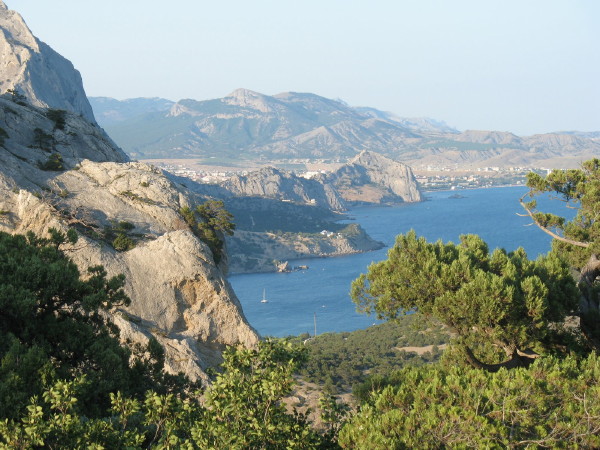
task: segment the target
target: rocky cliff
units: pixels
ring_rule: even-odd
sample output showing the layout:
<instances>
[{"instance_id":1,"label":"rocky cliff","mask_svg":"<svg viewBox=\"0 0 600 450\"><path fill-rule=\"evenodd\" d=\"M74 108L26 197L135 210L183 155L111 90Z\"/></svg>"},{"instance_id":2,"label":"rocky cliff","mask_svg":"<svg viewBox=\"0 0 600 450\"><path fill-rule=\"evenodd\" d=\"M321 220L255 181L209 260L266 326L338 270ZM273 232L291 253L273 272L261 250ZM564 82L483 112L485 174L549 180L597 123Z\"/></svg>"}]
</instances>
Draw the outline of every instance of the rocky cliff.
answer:
<instances>
[{"instance_id":1,"label":"rocky cliff","mask_svg":"<svg viewBox=\"0 0 600 450\"><path fill-rule=\"evenodd\" d=\"M0 79L5 80L2 89L17 87L21 95L8 93L0 96L0 230L13 233L33 232L44 236L50 227L65 231L72 227L79 235L78 243L65 249L84 274L87 267L102 264L110 275L126 274L126 291L133 301L129 307L112 312L112 318L120 328L123 340L143 343L153 336L165 347L167 371L185 373L195 380L207 380L204 370L220 361L220 355L225 345L243 344L250 347L258 342L258 335L245 319L238 300L224 276L225 266L217 267L207 246L192 233L179 213L180 207L196 205L206 199L191 192L174 178L149 165L129 162L126 156L90 118L83 103L61 88L70 86L77 92L80 87L79 76L70 65L33 37L18 14L10 11L0 1L0 31L5 40L3 50L11 49L16 56L12 60L8 52L7 64L0 67ZM116 245L118 235L126 245Z\"/></svg>"},{"instance_id":2,"label":"rocky cliff","mask_svg":"<svg viewBox=\"0 0 600 450\"><path fill-rule=\"evenodd\" d=\"M345 202L334 188L329 184L299 177L290 172L272 168L266 168L241 176L233 176L221 185L227 190L237 196L263 197L298 203L312 204L336 211L345 211Z\"/></svg>"},{"instance_id":3,"label":"rocky cliff","mask_svg":"<svg viewBox=\"0 0 600 450\"><path fill-rule=\"evenodd\" d=\"M13 90L25 96L32 105L62 109L81 115L91 122L95 121L93 113L84 91L80 74L76 71L71 63L33 35L20 15L15 11L9 10L4 3L0 0L0 58L2 62L0 82L0 94Z\"/></svg>"},{"instance_id":4,"label":"rocky cliff","mask_svg":"<svg viewBox=\"0 0 600 450\"><path fill-rule=\"evenodd\" d=\"M348 163L332 173L321 177L322 182L333 185L345 201L353 203L388 203L417 202L422 200L418 185L410 167L404 164L373 152L363 151Z\"/></svg>"}]
</instances>

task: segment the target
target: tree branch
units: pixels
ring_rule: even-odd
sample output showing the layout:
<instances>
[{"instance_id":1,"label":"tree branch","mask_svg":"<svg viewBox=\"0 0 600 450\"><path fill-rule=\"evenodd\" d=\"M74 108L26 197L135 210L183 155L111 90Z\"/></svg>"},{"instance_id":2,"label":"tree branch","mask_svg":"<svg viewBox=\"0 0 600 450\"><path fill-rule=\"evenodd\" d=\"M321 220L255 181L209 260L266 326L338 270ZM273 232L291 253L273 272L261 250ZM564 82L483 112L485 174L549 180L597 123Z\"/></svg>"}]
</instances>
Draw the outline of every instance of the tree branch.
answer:
<instances>
[{"instance_id":1,"label":"tree branch","mask_svg":"<svg viewBox=\"0 0 600 450\"><path fill-rule=\"evenodd\" d=\"M591 244L587 242L583 242L577 241L561 236L540 224L536 219L531 210L527 207L523 201L524 196L519 199L520 204L527 212L529 216L540 229L554 238L560 241L573 245L584 248L588 248Z\"/></svg>"},{"instance_id":2,"label":"tree branch","mask_svg":"<svg viewBox=\"0 0 600 450\"><path fill-rule=\"evenodd\" d=\"M533 353L531 354L515 350L510 359L501 363L493 364L488 364L483 362L477 358L469 347L463 344L463 347L465 351L468 363L472 365L473 367L485 370L489 372L496 372L502 368L510 369L518 367L525 367L532 363L539 355Z\"/></svg>"}]
</instances>

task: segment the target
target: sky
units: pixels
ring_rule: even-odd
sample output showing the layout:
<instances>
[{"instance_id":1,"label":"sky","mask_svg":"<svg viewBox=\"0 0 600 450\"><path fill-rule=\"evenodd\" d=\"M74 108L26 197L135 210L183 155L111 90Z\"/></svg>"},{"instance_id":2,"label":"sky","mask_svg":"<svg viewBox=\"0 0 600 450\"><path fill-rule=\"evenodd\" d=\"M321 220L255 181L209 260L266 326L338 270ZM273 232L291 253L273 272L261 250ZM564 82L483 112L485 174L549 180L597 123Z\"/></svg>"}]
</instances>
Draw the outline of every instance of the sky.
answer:
<instances>
[{"instance_id":1,"label":"sky","mask_svg":"<svg viewBox=\"0 0 600 450\"><path fill-rule=\"evenodd\" d=\"M222 97L240 87L271 95L289 91L314 93L325 97L341 99L353 106L369 106L405 117L431 117L462 130L472 129L507 131L520 135L569 130L600 131L600 0L360 0L161 0L4 0L8 7L20 12L35 35L71 61L81 73L88 96L104 96L122 99L138 97L189 98L200 100Z\"/></svg>"}]
</instances>

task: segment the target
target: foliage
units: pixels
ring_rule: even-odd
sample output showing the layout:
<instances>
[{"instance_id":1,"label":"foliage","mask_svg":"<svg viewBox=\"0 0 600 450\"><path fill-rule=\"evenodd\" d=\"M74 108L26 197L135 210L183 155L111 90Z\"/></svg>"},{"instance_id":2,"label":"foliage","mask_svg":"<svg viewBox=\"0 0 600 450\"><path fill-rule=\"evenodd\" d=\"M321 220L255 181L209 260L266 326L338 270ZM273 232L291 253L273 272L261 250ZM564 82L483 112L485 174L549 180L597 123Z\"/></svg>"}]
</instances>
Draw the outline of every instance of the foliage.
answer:
<instances>
[{"instance_id":1,"label":"foliage","mask_svg":"<svg viewBox=\"0 0 600 450\"><path fill-rule=\"evenodd\" d=\"M5 142L5 140L9 138L9 136L5 129L1 127L0 128L0 147L4 146Z\"/></svg>"},{"instance_id":2,"label":"foliage","mask_svg":"<svg viewBox=\"0 0 600 450\"><path fill-rule=\"evenodd\" d=\"M328 386L333 391L346 391L363 382L369 377L386 374L408 365L420 365L437 360L442 353L436 346L449 342L449 334L436 325L425 332L415 315L403 316L395 323L386 323L351 332L322 334L307 341L305 346L308 352L308 359L298 373L308 381ZM400 348L408 346L420 347L433 345L432 351L421 354L399 350ZM301 335L298 340L308 339L308 335Z\"/></svg>"},{"instance_id":3,"label":"foliage","mask_svg":"<svg viewBox=\"0 0 600 450\"><path fill-rule=\"evenodd\" d=\"M61 154L57 153L53 153L48 157L47 161L39 164L39 169L46 171L60 171L65 170L63 160Z\"/></svg>"},{"instance_id":4,"label":"foliage","mask_svg":"<svg viewBox=\"0 0 600 450\"><path fill-rule=\"evenodd\" d=\"M136 245L135 241L130 237L123 233L119 233L112 243L113 248L118 251L125 251L133 249Z\"/></svg>"},{"instance_id":5,"label":"foliage","mask_svg":"<svg viewBox=\"0 0 600 450\"><path fill-rule=\"evenodd\" d=\"M225 209L223 201L219 200L209 200L193 209L186 207L181 207L180 213L188 225L197 237L209 246L216 264L220 262L223 256L224 239L222 235L233 235L235 228L233 221L233 215Z\"/></svg>"},{"instance_id":6,"label":"foliage","mask_svg":"<svg viewBox=\"0 0 600 450\"><path fill-rule=\"evenodd\" d=\"M33 130L33 142L32 147L41 149L48 152L52 150L52 147L54 143L54 139L52 135L47 133L42 129L38 127Z\"/></svg>"},{"instance_id":7,"label":"foliage","mask_svg":"<svg viewBox=\"0 0 600 450\"><path fill-rule=\"evenodd\" d=\"M350 417L351 410L349 406L345 403L338 401L332 393L324 391L319 399L319 408L321 412L320 418L325 428L325 436L328 441L333 443L337 443L340 431Z\"/></svg>"},{"instance_id":8,"label":"foliage","mask_svg":"<svg viewBox=\"0 0 600 450\"><path fill-rule=\"evenodd\" d=\"M136 245L136 241L131 237L130 233L135 227L132 223L125 221L118 222L114 221L110 225L105 227L104 232L104 239L111 243L113 248L118 251L125 251L133 249Z\"/></svg>"},{"instance_id":9,"label":"foliage","mask_svg":"<svg viewBox=\"0 0 600 450\"><path fill-rule=\"evenodd\" d=\"M26 96L21 93L16 89L8 89L7 92L11 97L11 99L13 102L22 106L26 106L27 104L27 100Z\"/></svg>"},{"instance_id":10,"label":"foliage","mask_svg":"<svg viewBox=\"0 0 600 450\"><path fill-rule=\"evenodd\" d=\"M155 205L156 203L155 201L146 197L143 197L135 193L130 190L125 190L127 191L121 191L119 194L127 198L132 200L139 201L139 202L151 205Z\"/></svg>"},{"instance_id":11,"label":"foliage","mask_svg":"<svg viewBox=\"0 0 600 450\"><path fill-rule=\"evenodd\" d=\"M66 123L66 111L58 109L48 109L46 112L46 116L52 121L54 122L54 129L64 130Z\"/></svg>"},{"instance_id":12,"label":"foliage","mask_svg":"<svg viewBox=\"0 0 600 450\"><path fill-rule=\"evenodd\" d=\"M70 382L58 382L44 392L42 403L35 397L29 404L26 415L19 421L10 420L0 423L0 442L12 448L28 448L35 446L70 448L90 447L95 448L214 448L218 449L243 448L322 448L328 442L312 431L302 416L287 414L279 401L291 388L293 371L304 358L303 352L284 343L266 341L255 350L231 348L224 353L223 372L205 394L205 402L202 406L197 397L184 399L177 395L148 392L143 402L125 397L119 393L111 394L111 406L107 417L91 419L82 415L78 405L78 392L87 380L81 379Z\"/></svg>"},{"instance_id":13,"label":"foliage","mask_svg":"<svg viewBox=\"0 0 600 450\"><path fill-rule=\"evenodd\" d=\"M240 348L230 349L224 353L223 373L218 376L213 386L207 393L205 405L211 413L206 428L197 431L201 448L276 448L280 447L299 448L314 448L319 440L302 416L287 414L283 405L279 402L283 396L290 393L293 382L292 375L298 366L305 360L306 356L302 348L295 347L288 343L273 341L262 341L257 350Z\"/></svg>"},{"instance_id":14,"label":"foliage","mask_svg":"<svg viewBox=\"0 0 600 450\"><path fill-rule=\"evenodd\" d=\"M51 229L49 238L38 238L31 234L27 238L0 233L0 359L0 417L13 417L22 413L28 399L33 395L39 394L56 379L69 380L85 374L88 382L82 387L80 399L82 410L91 415L98 415L108 404L108 393L121 390L129 395L139 395L149 388L159 388L159 381L167 389L171 382L160 373L163 355L155 349L139 349L143 352L150 351L150 363L145 363L139 357L132 361L130 351L120 346L116 329L98 312L130 303L123 290L124 276L108 277L102 266L90 267L85 281L81 280L77 268L59 249L64 243L76 241L76 234L70 231L66 234Z\"/></svg>"},{"instance_id":15,"label":"foliage","mask_svg":"<svg viewBox=\"0 0 600 450\"><path fill-rule=\"evenodd\" d=\"M553 246L553 251L565 256L570 264L581 272L582 278L580 286L591 307L596 308L600 307L599 286L597 279L600 274L600 219L600 159L593 159L583 163L581 169L555 170L545 177L533 173L529 173L527 185L530 189L528 194L533 200L526 202L521 198L522 204L539 227L554 237ZM544 193L553 193L570 207L577 208L577 215L570 221L556 215L538 211L535 197Z\"/></svg>"},{"instance_id":16,"label":"foliage","mask_svg":"<svg viewBox=\"0 0 600 450\"><path fill-rule=\"evenodd\" d=\"M397 373L398 384L373 395L369 400L341 431L339 442L343 448L387 449L392 448L493 448L508 447L597 448L600 444L600 358L593 354L581 361L569 356L563 360L544 358L528 368L518 368L510 371L503 369L495 373L455 366L447 369L436 367L408 368Z\"/></svg>"},{"instance_id":17,"label":"foliage","mask_svg":"<svg viewBox=\"0 0 600 450\"><path fill-rule=\"evenodd\" d=\"M410 311L439 320L458 336L455 342L463 352L463 358L473 365L496 371L502 358L511 358L501 365L516 366L529 363L528 350L532 349L539 353L549 351L556 334L555 323L561 321L577 307L579 299L577 289L566 264L554 253L534 261L528 260L523 248L508 254L500 248L489 254L487 246L477 235L462 235L460 245L439 242L429 243L412 232L398 236L394 247L389 251L387 260L374 264L352 284L351 295L360 312L377 314L377 318L394 320Z\"/></svg>"}]
</instances>

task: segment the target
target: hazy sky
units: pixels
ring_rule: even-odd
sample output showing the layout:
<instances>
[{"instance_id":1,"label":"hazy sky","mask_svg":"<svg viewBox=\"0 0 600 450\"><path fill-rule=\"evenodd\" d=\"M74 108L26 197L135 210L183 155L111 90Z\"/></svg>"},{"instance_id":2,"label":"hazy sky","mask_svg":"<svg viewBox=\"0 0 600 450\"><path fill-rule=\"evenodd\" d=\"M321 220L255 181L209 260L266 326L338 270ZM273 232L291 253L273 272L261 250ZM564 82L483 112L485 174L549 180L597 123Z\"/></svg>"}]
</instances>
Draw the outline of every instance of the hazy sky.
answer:
<instances>
[{"instance_id":1,"label":"hazy sky","mask_svg":"<svg viewBox=\"0 0 600 450\"><path fill-rule=\"evenodd\" d=\"M511 131L521 135L562 130L600 131L600 0L504 0L500 1L426 0L210 0L102 0L5 0L7 6L20 12L36 36L70 59L82 74L87 95L119 98L150 97L208 99L222 97L240 86L269 95L287 91L310 92L330 98L340 98L354 106L371 106L408 117L426 116L441 120L460 129L488 129Z\"/></svg>"}]
</instances>

